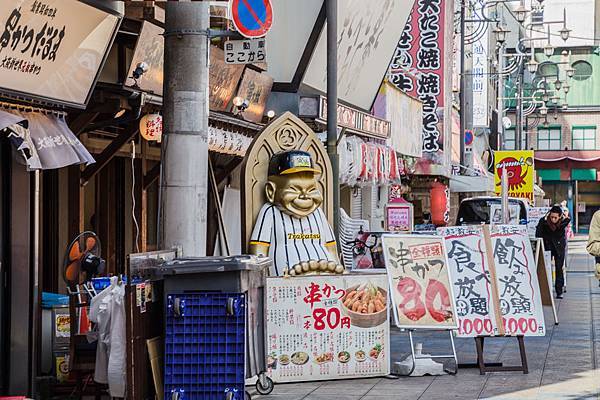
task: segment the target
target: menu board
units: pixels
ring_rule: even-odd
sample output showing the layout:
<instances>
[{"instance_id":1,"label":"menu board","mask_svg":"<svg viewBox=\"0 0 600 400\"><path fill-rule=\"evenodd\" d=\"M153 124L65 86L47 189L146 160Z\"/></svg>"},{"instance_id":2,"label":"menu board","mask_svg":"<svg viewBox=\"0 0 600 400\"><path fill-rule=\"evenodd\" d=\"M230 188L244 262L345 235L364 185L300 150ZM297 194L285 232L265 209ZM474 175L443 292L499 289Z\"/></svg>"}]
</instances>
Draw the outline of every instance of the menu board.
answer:
<instances>
[{"instance_id":1,"label":"menu board","mask_svg":"<svg viewBox=\"0 0 600 400\"><path fill-rule=\"evenodd\" d=\"M493 336L498 334L498 321L496 317L497 300L497 289L493 283L493 272L490 266L494 260L489 260L484 232L484 228L480 226L457 226L453 227L438 228L438 234L445 237L450 273L454 289L458 322L457 336L462 337Z\"/></svg>"},{"instance_id":2,"label":"menu board","mask_svg":"<svg viewBox=\"0 0 600 400\"><path fill-rule=\"evenodd\" d=\"M268 344L267 351L268 373L275 382L286 382L343 379L355 377L384 376L390 373L389 315L386 274L353 275L343 275L326 275L295 277L271 277L267 279L267 328Z\"/></svg>"},{"instance_id":3,"label":"menu board","mask_svg":"<svg viewBox=\"0 0 600 400\"><path fill-rule=\"evenodd\" d=\"M385 263L388 275L396 325L400 328L410 328L454 329L458 328L454 298L451 281L448 269L448 261L443 237L432 235L401 235L389 234L382 236Z\"/></svg>"},{"instance_id":4,"label":"menu board","mask_svg":"<svg viewBox=\"0 0 600 400\"><path fill-rule=\"evenodd\" d=\"M545 332L543 309L537 272L537 265L525 225L496 225L491 227L491 238L503 325L505 335L544 336Z\"/></svg>"},{"instance_id":5,"label":"menu board","mask_svg":"<svg viewBox=\"0 0 600 400\"><path fill-rule=\"evenodd\" d=\"M530 237L535 237L536 229L540 219L546 215L549 211L551 207L529 207L528 210L528 219L527 221L528 233Z\"/></svg>"},{"instance_id":6,"label":"menu board","mask_svg":"<svg viewBox=\"0 0 600 400\"><path fill-rule=\"evenodd\" d=\"M404 204L402 203L390 203L385 206L385 226L387 231L394 232L405 232L410 233L413 229L413 205L409 203Z\"/></svg>"}]
</instances>

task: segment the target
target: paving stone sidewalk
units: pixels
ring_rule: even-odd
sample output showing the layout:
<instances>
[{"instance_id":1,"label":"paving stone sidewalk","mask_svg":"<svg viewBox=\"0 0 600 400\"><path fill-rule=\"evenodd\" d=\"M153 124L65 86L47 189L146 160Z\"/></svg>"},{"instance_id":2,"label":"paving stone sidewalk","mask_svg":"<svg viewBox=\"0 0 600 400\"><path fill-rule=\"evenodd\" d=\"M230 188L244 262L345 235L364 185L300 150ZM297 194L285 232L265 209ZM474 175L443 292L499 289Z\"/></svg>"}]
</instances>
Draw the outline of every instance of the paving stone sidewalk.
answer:
<instances>
[{"instance_id":1,"label":"paving stone sidewalk","mask_svg":"<svg viewBox=\"0 0 600 400\"><path fill-rule=\"evenodd\" d=\"M543 338L525 338L529 367L529 375L518 372L490 373L482 377L477 369L460 369L456 376L416 377L392 379L378 378L276 385L272 394L268 396L253 394L252 399L321 400L356 400L361 399L384 400L425 399L429 400L464 399L543 399L600 400L600 288L593 274L594 260L585 253L585 238L579 237L569 243L567 282L567 292L562 300L557 300L559 325L554 326L551 308L546 307L547 334ZM520 360L516 339L498 339L486 339L486 362L501 362L505 365L518 365ZM444 336L433 334L426 337L419 337L416 341L423 342L423 352L431 354L447 354L449 350ZM456 339L459 363L475 363L475 348L473 339ZM392 334L393 361L403 359L409 350L406 334L393 329Z\"/></svg>"}]
</instances>

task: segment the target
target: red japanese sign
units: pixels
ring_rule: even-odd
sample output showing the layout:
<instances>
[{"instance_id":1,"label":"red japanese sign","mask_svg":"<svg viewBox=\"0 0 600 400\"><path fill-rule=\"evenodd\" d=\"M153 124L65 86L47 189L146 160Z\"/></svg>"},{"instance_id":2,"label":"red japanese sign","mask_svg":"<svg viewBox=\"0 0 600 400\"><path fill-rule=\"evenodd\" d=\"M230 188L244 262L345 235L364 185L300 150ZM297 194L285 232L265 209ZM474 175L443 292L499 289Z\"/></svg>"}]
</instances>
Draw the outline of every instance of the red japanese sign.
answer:
<instances>
[{"instance_id":1,"label":"red japanese sign","mask_svg":"<svg viewBox=\"0 0 600 400\"><path fill-rule=\"evenodd\" d=\"M444 60L445 38L444 33L446 0L416 0L404 30L399 41L389 69L389 81L399 89L423 102L423 148L424 156L444 152L444 145L443 118L439 114L438 110L444 108Z\"/></svg>"}]
</instances>

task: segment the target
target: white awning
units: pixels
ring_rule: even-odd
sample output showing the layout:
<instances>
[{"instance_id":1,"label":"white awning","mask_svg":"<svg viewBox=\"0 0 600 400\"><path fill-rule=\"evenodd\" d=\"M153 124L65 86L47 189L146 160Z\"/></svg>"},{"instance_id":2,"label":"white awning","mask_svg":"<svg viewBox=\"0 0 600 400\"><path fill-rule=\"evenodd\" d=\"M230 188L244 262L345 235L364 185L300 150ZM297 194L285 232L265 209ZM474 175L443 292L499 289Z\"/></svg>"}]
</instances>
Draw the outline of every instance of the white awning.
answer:
<instances>
[{"instance_id":1,"label":"white awning","mask_svg":"<svg viewBox=\"0 0 600 400\"><path fill-rule=\"evenodd\" d=\"M491 175L483 176L473 176L457 175L453 175L450 179L450 191L453 192L463 193L484 192L494 193L494 180Z\"/></svg>"}]
</instances>

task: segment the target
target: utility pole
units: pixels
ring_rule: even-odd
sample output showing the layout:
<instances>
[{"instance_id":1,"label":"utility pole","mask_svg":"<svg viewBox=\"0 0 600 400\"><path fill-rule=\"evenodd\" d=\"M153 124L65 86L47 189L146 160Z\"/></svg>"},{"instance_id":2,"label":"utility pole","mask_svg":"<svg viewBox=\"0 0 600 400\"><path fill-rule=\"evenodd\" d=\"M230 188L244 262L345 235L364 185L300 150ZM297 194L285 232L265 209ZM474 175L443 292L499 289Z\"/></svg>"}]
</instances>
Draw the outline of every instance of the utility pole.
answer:
<instances>
[{"instance_id":1,"label":"utility pole","mask_svg":"<svg viewBox=\"0 0 600 400\"><path fill-rule=\"evenodd\" d=\"M337 0L326 0L327 36L327 151L331 162L333 173L333 180L332 184L333 196L334 230L336 237L339 237L340 206L339 159L337 148L338 135L337 130L337 102L338 104L337 92Z\"/></svg>"},{"instance_id":2,"label":"utility pole","mask_svg":"<svg viewBox=\"0 0 600 400\"><path fill-rule=\"evenodd\" d=\"M504 78L503 74L504 66L504 44L499 43L498 54L498 77L497 100L497 118L498 146L498 150L504 150L504 139L505 139L503 122L504 112Z\"/></svg>"},{"instance_id":3,"label":"utility pole","mask_svg":"<svg viewBox=\"0 0 600 400\"><path fill-rule=\"evenodd\" d=\"M207 142L209 106L208 88L209 80L209 1L180 2L168 0L165 13L164 80L163 101L164 131L162 147L159 241L160 248L165 249L180 247L184 256L205 256L206 252L208 157L208 146Z\"/></svg>"},{"instance_id":4,"label":"utility pole","mask_svg":"<svg viewBox=\"0 0 600 400\"><path fill-rule=\"evenodd\" d=\"M461 0L460 19L461 42L460 49L461 54L460 58L461 62L460 69L460 95L459 99L460 105L460 162L461 170L465 163L465 140L466 118L466 83L465 70L466 72L465 63L466 59L465 54L465 20L466 6L465 4L466 0Z\"/></svg>"},{"instance_id":5,"label":"utility pole","mask_svg":"<svg viewBox=\"0 0 600 400\"><path fill-rule=\"evenodd\" d=\"M521 142L522 144L523 126L523 107L524 85L524 77L525 63L523 57L520 62L519 67L517 81L517 102L515 110L515 141L516 139L515 147L518 151L522 149Z\"/></svg>"}]
</instances>

